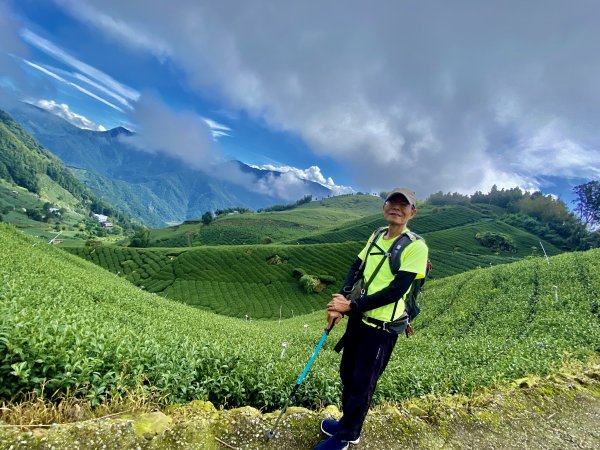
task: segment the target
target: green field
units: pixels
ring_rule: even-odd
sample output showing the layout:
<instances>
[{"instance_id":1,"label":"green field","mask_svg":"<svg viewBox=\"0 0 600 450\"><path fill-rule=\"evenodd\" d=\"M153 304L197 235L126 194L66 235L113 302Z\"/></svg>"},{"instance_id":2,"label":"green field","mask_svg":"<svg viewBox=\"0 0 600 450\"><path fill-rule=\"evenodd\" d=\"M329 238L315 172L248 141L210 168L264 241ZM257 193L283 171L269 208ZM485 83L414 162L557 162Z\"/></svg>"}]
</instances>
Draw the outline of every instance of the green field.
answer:
<instances>
[{"instance_id":1,"label":"green field","mask_svg":"<svg viewBox=\"0 0 600 450\"><path fill-rule=\"evenodd\" d=\"M285 246L279 245L257 246L224 246L189 249L133 249L104 246L96 248L77 248L69 249L72 253L89 260L149 291L193 306L236 317L269 318L290 317L318 310L339 287L351 263L360 249L360 243L350 242L342 244L330 244L315 246ZM293 275L293 270L299 268L311 275L333 277L337 282L327 285L321 293L307 294ZM279 264L272 264L275 255L281 259Z\"/></svg>"},{"instance_id":2,"label":"green field","mask_svg":"<svg viewBox=\"0 0 600 450\"><path fill-rule=\"evenodd\" d=\"M351 241L342 243L303 245L259 245L202 247L190 249L138 249L109 246L71 248L67 250L94 263L150 292L200 308L235 317L270 318L285 318L312 312L327 302L333 292L337 291L345 277L349 267L362 247L363 243ZM473 254L431 249L430 255L434 268L430 275L432 279L440 278L477 268L517 261L515 257ZM311 275L333 277L335 282L326 286L321 293L306 294L292 272L299 268ZM269 264L270 260L276 256L282 259L283 264Z\"/></svg>"},{"instance_id":3,"label":"green field","mask_svg":"<svg viewBox=\"0 0 600 450\"><path fill-rule=\"evenodd\" d=\"M318 233L343 223L364 217L381 211L382 199L369 195L346 195L321 200L301 205L289 211L233 214L221 216L208 226L202 225L200 221L191 221L165 229L151 230L151 246L173 247L182 246L259 244L290 241L294 243L305 236Z\"/></svg>"},{"instance_id":4,"label":"green field","mask_svg":"<svg viewBox=\"0 0 600 450\"><path fill-rule=\"evenodd\" d=\"M167 403L207 399L221 406L251 405L269 410L280 406L304 366L325 325L322 311L284 320L250 321L220 316L145 292L113 274L52 246L42 245L12 227L0 226L0 399L18 398L19 394L44 389L45 396L68 392L97 404L105 401L108 395L138 386ZM552 257L548 263L540 257L511 264L489 267L430 282L422 302L423 311L415 322L416 334L412 339L400 339L392 360L376 391L376 404L429 393L469 393L481 386L512 380L528 374L545 374L570 359L585 359L600 352L600 249L583 253L570 253ZM338 355L331 350L341 332L341 327L334 330L300 390L298 402L309 407L339 401ZM201 253L184 252L175 266L190 274L200 269L194 263ZM249 266L244 276L268 277ZM230 262L240 253L231 248ZM289 343L282 358L282 342Z\"/></svg>"},{"instance_id":5,"label":"green field","mask_svg":"<svg viewBox=\"0 0 600 450\"><path fill-rule=\"evenodd\" d=\"M312 312L340 287L350 265L374 229L385 224L378 213L350 219L325 231L290 241L286 245L270 244L197 246L193 247L136 249L110 246L71 248L71 252L112 272L151 292L203 309L235 317L270 318L289 317ZM527 232L486 216L498 213L483 205L480 209L461 206L423 207L411 222L411 229L419 231L428 243L433 267L430 278L438 279L476 268L507 263L542 253L538 238ZM380 209L381 201L371 196L347 196L340 199L329 199L304 205L291 211L268 213L250 213L227 216L208 226L188 223L180 226L181 237L187 239L186 232L195 229L203 236L228 231L238 238L248 232L248 240L264 235L260 226L270 226L283 236L290 230L299 233L306 232L309 222L329 224L350 200L356 200L349 209L357 214L370 207ZM516 246L516 252L498 251L482 246L474 237L480 231L503 233L510 236ZM328 284L319 294L306 294L292 273L298 267L311 275L333 277L336 282ZM556 247L544 241L544 246L549 255L560 253ZM267 263L275 254L283 259L283 264L275 265ZM166 232L155 229L153 233Z\"/></svg>"}]
</instances>

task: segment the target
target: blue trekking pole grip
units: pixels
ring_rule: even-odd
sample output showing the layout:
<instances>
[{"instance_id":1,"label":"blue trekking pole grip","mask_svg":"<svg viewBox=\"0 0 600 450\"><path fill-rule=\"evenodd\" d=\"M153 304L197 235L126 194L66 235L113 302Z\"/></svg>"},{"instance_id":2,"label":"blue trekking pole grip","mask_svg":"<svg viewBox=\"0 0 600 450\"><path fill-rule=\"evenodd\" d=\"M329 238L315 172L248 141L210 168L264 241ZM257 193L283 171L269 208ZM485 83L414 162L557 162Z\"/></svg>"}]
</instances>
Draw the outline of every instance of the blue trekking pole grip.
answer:
<instances>
[{"instance_id":1,"label":"blue trekking pole grip","mask_svg":"<svg viewBox=\"0 0 600 450\"><path fill-rule=\"evenodd\" d=\"M321 338L314 350L310 358L303 371L296 382L287 400L272 429L266 433L267 440L271 439L274 435L274 432L278 425L281 418L286 410L288 405L292 400L296 394L299 387L303 381L316 357L323 344L330 332L333 328L335 324L331 324L330 327L325 329Z\"/></svg>"}]
</instances>

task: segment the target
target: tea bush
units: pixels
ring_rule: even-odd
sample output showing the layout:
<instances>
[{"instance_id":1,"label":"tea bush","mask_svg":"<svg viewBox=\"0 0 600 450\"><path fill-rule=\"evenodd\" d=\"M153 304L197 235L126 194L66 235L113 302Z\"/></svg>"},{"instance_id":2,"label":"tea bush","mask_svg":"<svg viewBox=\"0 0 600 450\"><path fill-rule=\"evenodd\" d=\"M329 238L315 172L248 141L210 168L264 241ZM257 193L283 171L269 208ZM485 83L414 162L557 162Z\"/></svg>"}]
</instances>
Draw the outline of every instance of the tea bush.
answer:
<instances>
[{"instance_id":1,"label":"tea bush","mask_svg":"<svg viewBox=\"0 0 600 450\"><path fill-rule=\"evenodd\" d=\"M324 303L316 304L315 313L277 321L280 306L268 300L290 291L276 270L297 264L269 266L261 253L259 266L273 268L271 284L252 300L256 310L277 320L246 320L220 316L148 293L109 272L54 247L42 245L13 228L0 223L0 399L16 399L32 390L52 399L67 392L99 405L114 393L138 388L168 404L203 398L223 407L250 405L272 411L283 403L324 329ZM377 403L432 393L469 393L479 387L532 374L544 374L563 363L566 358L584 359L599 351L600 333L600 249L586 252L563 254L550 259L536 258L507 265L479 269L428 283L421 305L423 310L414 323L416 334L412 339L401 338L374 397ZM333 331L299 391L298 403L309 407L339 401L338 354L332 350L344 327L338 326ZM237 304L248 301L243 295L244 286L224 279L211 281L214 304ZM170 268L182 276L170 288L195 281L184 277L211 268L192 264L198 254L181 253L182 260ZM318 273L307 259L301 265L312 273ZM223 253L202 254L218 262ZM318 255L317 246L310 246L306 255ZM144 262L145 251L129 257ZM289 343L282 359L282 342ZM244 276L254 276L250 266ZM295 257L291 247L285 255ZM267 276L257 272L256 279ZM235 252L228 261L235 261Z\"/></svg>"}]
</instances>

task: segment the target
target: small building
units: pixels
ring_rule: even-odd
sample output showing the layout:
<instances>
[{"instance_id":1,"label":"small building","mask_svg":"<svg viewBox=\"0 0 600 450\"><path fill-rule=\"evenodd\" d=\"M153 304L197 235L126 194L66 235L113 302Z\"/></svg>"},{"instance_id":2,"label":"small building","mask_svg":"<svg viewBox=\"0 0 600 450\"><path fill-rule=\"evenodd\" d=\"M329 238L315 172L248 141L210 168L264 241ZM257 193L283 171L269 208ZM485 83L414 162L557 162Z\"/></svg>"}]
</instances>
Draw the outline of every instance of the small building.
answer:
<instances>
[{"instance_id":1,"label":"small building","mask_svg":"<svg viewBox=\"0 0 600 450\"><path fill-rule=\"evenodd\" d=\"M94 212L93 217L95 218L101 223L107 222L108 218L106 215L99 214L95 214Z\"/></svg>"},{"instance_id":2,"label":"small building","mask_svg":"<svg viewBox=\"0 0 600 450\"><path fill-rule=\"evenodd\" d=\"M108 229L113 228L113 224L110 222L103 222L101 223L102 227L103 227Z\"/></svg>"}]
</instances>

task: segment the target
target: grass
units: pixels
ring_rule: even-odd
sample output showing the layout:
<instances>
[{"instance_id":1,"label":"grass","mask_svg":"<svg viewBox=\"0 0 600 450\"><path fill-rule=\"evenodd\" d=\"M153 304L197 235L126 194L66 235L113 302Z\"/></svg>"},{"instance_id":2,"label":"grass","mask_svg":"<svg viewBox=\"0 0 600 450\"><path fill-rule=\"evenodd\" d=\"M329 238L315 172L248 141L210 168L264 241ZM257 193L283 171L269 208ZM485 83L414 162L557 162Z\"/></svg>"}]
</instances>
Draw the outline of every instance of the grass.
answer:
<instances>
[{"instance_id":1,"label":"grass","mask_svg":"<svg viewBox=\"0 0 600 450\"><path fill-rule=\"evenodd\" d=\"M323 311L283 320L247 321L217 315L149 294L114 275L52 246L41 246L12 227L0 226L0 398L17 400L35 392L48 398L69 394L98 406L135 389L166 404L202 399L227 407L249 405L270 410L283 403L323 330ZM469 394L476 389L532 374L543 376L562 364L566 359L583 361L600 351L600 249L582 253L563 254L549 259L535 258L506 265L480 269L430 282L422 302L423 311L415 322L416 335L410 339L401 338L373 399L378 404L429 394ZM338 355L332 349L342 330L338 326L330 336L299 393L298 404L312 407L339 402ZM196 267L200 253L183 252L177 267L189 275L210 270L219 277L219 268ZM248 267L244 275L264 276ZM282 358L282 342L289 343ZM245 302L244 298L231 297L231 301ZM274 271L274 275L284 277L286 273ZM231 249L231 262L237 254Z\"/></svg>"},{"instance_id":2,"label":"grass","mask_svg":"<svg viewBox=\"0 0 600 450\"><path fill-rule=\"evenodd\" d=\"M59 238L63 240L61 245L70 246L83 246L85 241L75 235L79 233L74 229L83 217L76 209L74 205L75 200L70 193L54 183L50 182L49 178L44 176L40 182L41 190L40 195L32 193L21 187L0 179L0 210L9 209L8 213L3 215L3 221L15 225L31 236L40 238L47 242L58 234L53 224L31 220L22 209L31 210L42 210L44 204L48 201L52 202L55 206L67 209L58 225L62 228L70 229L62 232Z\"/></svg>"},{"instance_id":3,"label":"grass","mask_svg":"<svg viewBox=\"0 0 600 450\"><path fill-rule=\"evenodd\" d=\"M340 285L350 265L374 229L385 224L378 213L343 223L320 234L313 234L286 245L224 245L174 249L129 249L107 246L95 249L85 248L70 250L74 253L124 277L147 290L199 308L234 317L251 317L257 319L287 317L309 313L319 308ZM534 254L541 255L537 238L529 233L498 221L493 221L485 217L486 212L462 206L422 208L411 223L412 230L419 230L428 243L433 267L431 278L438 279L473 269L512 262ZM303 225L281 219L305 210L316 216L324 210L338 211L339 207L324 207L311 203L290 212L257 214L249 213L226 217L208 226L185 224L181 226L181 239L187 239L186 232L197 228L200 237L189 237L190 242L212 233L221 233L219 240L244 243L264 234L258 223L269 224L282 235L293 229L299 233ZM507 233L514 239L518 249L516 253L494 251L481 245L474 237L478 231L491 231ZM333 276L336 281L318 294L306 295L293 275L294 268L302 268L310 274ZM274 266L266 262L274 255L284 256L285 264ZM545 242L546 252L556 254L559 250ZM360 202L378 200L369 196ZM269 222L269 217L279 217L278 221ZM329 205L335 204L333 199L327 199Z\"/></svg>"},{"instance_id":4,"label":"grass","mask_svg":"<svg viewBox=\"0 0 600 450\"><path fill-rule=\"evenodd\" d=\"M455 227L445 230L432 232L423 234L429 246L437 250L451 251L463 253L490 255L494 254L503 256L523 258L529 256L543 254L540 245L540 239L532 234L528 232L504 223L499 220L488 220ZM474 236L479 232L485 232L485 231L501 233L511 237L516 245L516 252L501 252L482 246ZM562 252L553 245L548 242L542 240L544 248L548 255L555 255Z\"/></svg>"},{"instance_id":5,"label":"grass","mask_svg":"<svg viewBox=\"0 0 600 450\"><path fill-rule=\"evenodd\" d=\"M381 199L368 195L350 195L324 199L305 204L289 211L234 214L220 217L207 226L198 223L186 223L164 229L151 230L151 246L161 246L168 247L181 246L259 244L290 241L295 242L305 236L318 233L346 222L361 218L381 210Z\"/></svg>"}]
</instances>

